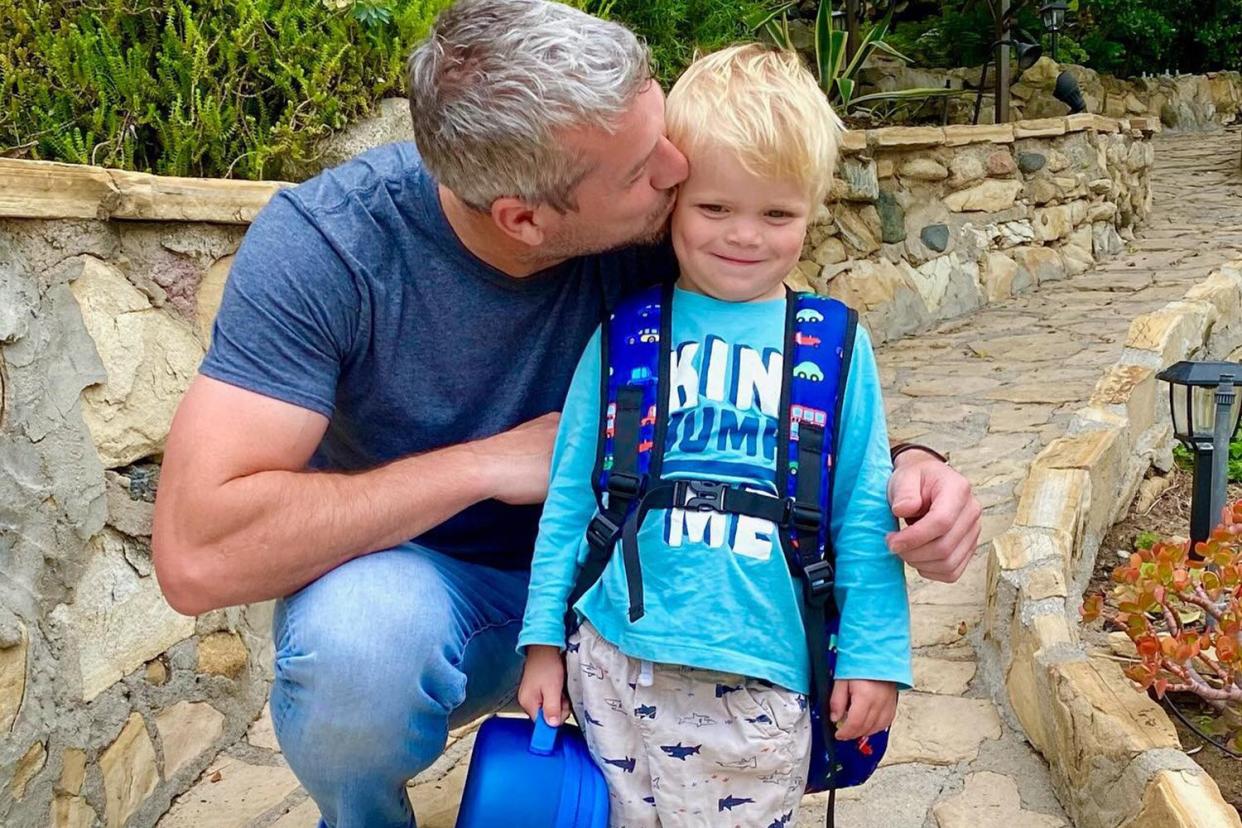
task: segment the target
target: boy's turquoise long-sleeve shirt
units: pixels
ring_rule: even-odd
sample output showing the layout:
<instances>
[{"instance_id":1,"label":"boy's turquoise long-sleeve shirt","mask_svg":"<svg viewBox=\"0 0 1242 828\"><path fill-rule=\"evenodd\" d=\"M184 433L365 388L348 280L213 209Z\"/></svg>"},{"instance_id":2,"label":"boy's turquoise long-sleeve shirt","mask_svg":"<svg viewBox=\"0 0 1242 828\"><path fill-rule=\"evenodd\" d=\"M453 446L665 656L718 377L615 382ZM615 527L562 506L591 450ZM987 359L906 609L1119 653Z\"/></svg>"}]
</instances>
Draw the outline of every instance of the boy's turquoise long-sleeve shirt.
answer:
<instances>
[{"instance_id":1,"label":"boy's turquoise long-sleeve shirt","mask_svg":"<svg viewBox=\"0 0 1242 828\"><path fill-rule=\"evenodd\" d=\"M623 562L617 549L599 581L575 606L606 639L632 658L729 672L764 679L800 692L809 692L810 667L801 617L801 586L788 569L774 525L754 518L671 509L651 511L639 533L646 615L631 624ZM706 478L744 484L775 494L775 458L786 299L735 304L678 289L672 303L672 372L664 473L667 478ZM830 531L836 555L835 597L841 613L836 678L892 681L906 688L912 684L908 604L902 563L885 546L885 535L896 527L886 496L892 468L875 358L867 332L858 327L841 411L842 425L836 455ZM600 339L598 330L581 357L566 401L553 454L551 480L534 553L528 602L518 648L534 644L565 646L564 612L586 550L585 531L597 508L591 484L599 429Z\"/></svg>"}]
</instances>

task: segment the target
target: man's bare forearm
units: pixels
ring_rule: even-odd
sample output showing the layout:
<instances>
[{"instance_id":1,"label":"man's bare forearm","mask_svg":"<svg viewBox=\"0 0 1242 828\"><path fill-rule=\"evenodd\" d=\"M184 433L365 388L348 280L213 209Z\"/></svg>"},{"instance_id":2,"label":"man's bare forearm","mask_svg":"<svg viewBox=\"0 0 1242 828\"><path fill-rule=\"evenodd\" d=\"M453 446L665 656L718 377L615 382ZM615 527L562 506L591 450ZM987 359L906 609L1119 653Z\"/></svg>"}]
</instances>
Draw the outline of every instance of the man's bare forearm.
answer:
<instances>
[{"instance_id":1,"label":"man's bare forearm","mask_svg":"<svg viewBox=\"0 0 1242 828\"><path fill-rule=\"evenodd\" d=\"M480 457L467 446L455 446L404 459L365 472L349 473L272 470L236 477L199 496L202 502L187 503L174 492L160 492L170 499L157 505L154 543L157 563L168 599L180 611L194 614L214 608L286 596L353 557L396 545L429 530L473 504L491 496Z\"/></svg>"}]
</instances>

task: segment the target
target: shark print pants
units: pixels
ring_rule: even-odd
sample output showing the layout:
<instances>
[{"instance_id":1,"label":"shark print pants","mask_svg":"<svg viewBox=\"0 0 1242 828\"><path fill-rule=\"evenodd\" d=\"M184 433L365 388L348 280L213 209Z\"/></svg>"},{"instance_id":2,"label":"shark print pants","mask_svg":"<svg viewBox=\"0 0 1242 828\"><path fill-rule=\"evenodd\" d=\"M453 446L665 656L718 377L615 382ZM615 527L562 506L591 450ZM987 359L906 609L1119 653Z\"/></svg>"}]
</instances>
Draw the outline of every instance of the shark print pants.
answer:
<instances>
[{"instance_id":1,"label":"shark print pants","mask_svg":"<svg viewBox=\"0 0 1242 828\"><path fill-rule=\"evenodd\" d=\"M806 782L811 736L807 697L760 680L676 665L642 663L623 654L586 623L568 639L567 688L591 753L606 778L610 796L611 828L658 826L665 828L743 826L750 828L783 828L793 825Z\"/></svg>"}]
</instances>

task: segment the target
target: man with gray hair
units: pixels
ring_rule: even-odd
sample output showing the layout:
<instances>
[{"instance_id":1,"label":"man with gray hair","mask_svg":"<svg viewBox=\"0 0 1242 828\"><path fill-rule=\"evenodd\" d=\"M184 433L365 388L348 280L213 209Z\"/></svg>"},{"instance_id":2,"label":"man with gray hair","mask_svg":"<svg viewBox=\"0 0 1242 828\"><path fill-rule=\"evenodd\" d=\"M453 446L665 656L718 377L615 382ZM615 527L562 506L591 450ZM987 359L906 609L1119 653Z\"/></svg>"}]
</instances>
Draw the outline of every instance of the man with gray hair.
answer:
<instances>
[{"instance_id":1,"label":"man with gray hair","mask_svg":"<svg viewBox=\"0 0 1242 828\"><path fill-rule=\"evenodd\" d=\"M448 730L505 704L514 696L521 665L514 649L525 603L529 564L559 411L576 362L603 310L625 292L674 276L671 250L657 244L687 162L663 134L663 93L651 77L646 50L627 29L546 0L462 0L444 12L410 60L410 97L417 143L383 146L274 197L253 224L234 262L208 353L175 418L167 445L152 537L156 571L170 605L187 614L275 598L275 675L271 704L273 723L287 760L331 826L409 826L414 819L403 785L442 753ZM901 453L889 495L896 513L917 521L893 536L890 546L928 578L955 581L974 552L980 509L963 478L926 450Z\"/></svg>"}]
</instances>

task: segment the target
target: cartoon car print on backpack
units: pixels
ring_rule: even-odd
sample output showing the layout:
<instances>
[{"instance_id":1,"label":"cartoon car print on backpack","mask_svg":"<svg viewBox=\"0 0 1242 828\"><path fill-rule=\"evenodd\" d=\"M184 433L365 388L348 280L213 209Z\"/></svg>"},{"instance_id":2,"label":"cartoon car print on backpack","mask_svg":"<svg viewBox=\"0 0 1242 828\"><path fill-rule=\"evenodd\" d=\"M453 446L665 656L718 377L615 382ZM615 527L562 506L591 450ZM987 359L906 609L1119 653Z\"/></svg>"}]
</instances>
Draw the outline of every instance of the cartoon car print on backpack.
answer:
<instances>
[{"instance_id":1,"label":"cartoon car print on backpack","mask_svg":"<svg viewBox=\"0 0 1242 828\"><path fill-rule=\"evenodd\" d=\"M793 376L797 378L804 379L815 382L819 382L823 381L824 377L822 370L812 362L807 361L799 364L794 368Z\"/></svg>"},{"instance_id":2,"label":"cartoon car print on backpack","mask_svg":"<svg viewBox=\"0 0 1242 828\"><path fill-rule=\"evenodd\" d=\"M812 308L803 308L796 313L796 320L799 322L822 322L824 318L823 314Z\"/></svg>"},{"instance_id":3,"label":"cartoon car print on backpack","mask_svg":"<svg viewBox=\"0 0 1242 828\"><path fill-rule=\"evenodd\" d=\"M659 341L659 332L657 328L651 327L646 327L640 329L637 333L627 337L626 342L629 345L634 345L640 343L655 343Z\"/></svg>"},{"instance_id":4,"label":"cartoon car print on backpack","mask_svg":"<svg viewBox=\"0 0 1242 828\"><path fill-rule=\"evenodd\" d=\"M799 331L795 333L794 339L795 344L810 347L816 347L821 344L822 339Z\"/></svg>"}]
</instances>

